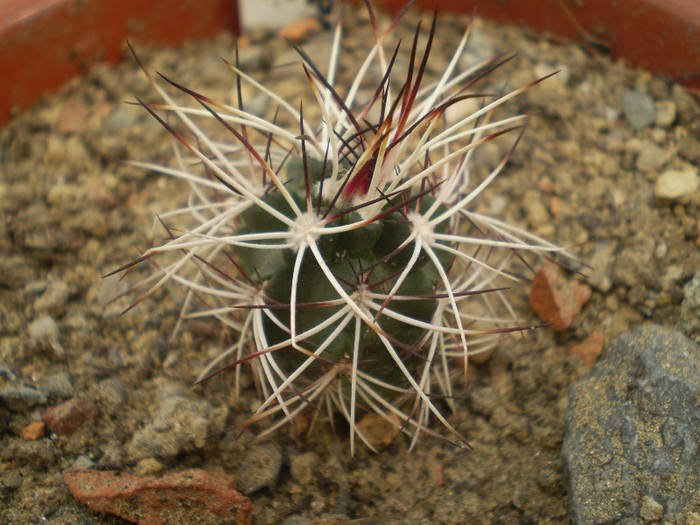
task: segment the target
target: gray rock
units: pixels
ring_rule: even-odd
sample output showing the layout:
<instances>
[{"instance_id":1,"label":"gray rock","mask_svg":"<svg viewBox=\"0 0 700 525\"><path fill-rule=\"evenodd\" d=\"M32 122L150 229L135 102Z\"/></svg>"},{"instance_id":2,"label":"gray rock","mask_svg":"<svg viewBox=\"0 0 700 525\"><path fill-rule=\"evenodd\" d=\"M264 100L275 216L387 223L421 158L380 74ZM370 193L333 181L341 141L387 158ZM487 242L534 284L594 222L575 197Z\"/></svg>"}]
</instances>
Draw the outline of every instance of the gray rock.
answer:
<instances>
[{"instance_id":1,"label":"gray rock","mask_svg":"<svg viewBox=\"0 0 700 525\"><path fill-rule=\"evenodd\" d=\"M0 460L18 462L19 465L25 465L30 467L35 470L44 470L53 465L59 460L60 454L58 449L52 441L44 439L35 441L26 441L21 438L9 438L5 443L4 447L0 452Z\"/></svg>"},{"instance_id":2,"label":"gray rock","mask_svg":"<svg viewBox=\"0 0 700 525\"><path fill-rule=\"evenodd\" d=\"M74 467L78 469L92 469L95 465L94 461L85 454L81 454L76 457L74 463Z\"/></svg>"},{"instance_id":3,"label":"gray rock","mask_svg":"<svg viewBox=\"0 0 700 525\"><path fill-rule=\"evenodd\" d=\"M38 404L42 405L47 403L47 399L43 392L35 387L20 380L4 383L0 389L0 399L7 405L9 409L20 412Z\"/></svg>"},{"instance_id":4,"label":"gray rock","mask_svg":"<svg viewBox=\"0 0 700 525\"><path fill-rule=\"evenodd\" d=\"M700 271L698 271L690 281L683 287L683 299L681 305L681 313L678 328L687 335L692 338L696 338L700 337Z\"/></svg>"},{"instance_id":5,"label":"gray rock","mask_svg":"<svg viewBox=\"0 0 700 525\"><path fill-rule=\"evenodd\" d=\"M636 164L638 171L650 172L659 170L667 161L669 157L669 152L654 144L646 144L637 157Z\"/></svg>"},{"instance_id":6,"label":"gray rock","mask_svg":"<svg viewBox=\"0 0 700 525\"><path fill-rule=\"evenodd\" d=\"M186 394L184 390L178 395L174 394L178 389L165 388L162 395L152 421L136 432L131 440L127 445L127 454L129 462L135 462L148 457L172 458L182 453L200 449L205 446L207 437L221 430L227 414L226 408L216 409L205 400L198 400Z\"/></svg>"},{"instance_id":7,"label":"gray rock","mask_svg":"<svg viewBox=\"0 0 700 525\"><path fill-rule=\"evenodd\" d=\"M114 415L124 408L127 398L126 390L122 381L117 377L102 380L99 384L97 391L97 398L100 402L100 406L110 415Z\"/></svg>"},{"instance_id":8,"label":"gray rock","mask_svg":"<svg viewBox=\"0 0 700 525\"><path fill-rule=\"evenodd\" d=\"M236 478L241 484L240 491L244 494L249 495L265 487L271 487L276 484L282 465L282 454L279 449L271 445L266 444L262 444L251 447L247 450L243 461L237 472Z\"/></svg>"},{"instance_id":9,"label":"gray rock","mask_svg":"<svg viewBox=\"0 0 700 525\"><path fill-rule=\"evenodd\" d=\"M41 382L40 389L43 394L48 398L51 398L55 400L63 400L72 397L75 393L71 377L68 372L58 372L47 377Z\"/></svg>"},{"instance_id":10,"label":"gray rock","mask_svg":"<svg viewBox=\"0 0 700 525\"><path fill-rule=\"evenodd\" d=\"M639 524L643 506L645 515L649 511L648 498L664 508L662 524L692 510L692 501L700 481L700 412L697 407L700 388L700 348L679 333L654 325L644 325L617 338L610 346L589 377L572 387L566 418L567 429L562 452L569 479L569 490L573 519L576 524L633 522Z\"/></svg>"},{"instance_id":11,"label":"gray rock","mask_svg":"<svg viewBox=\"0 0 700 525\"><path fill-rule=\"evenodd\" d=\"M308 452L292 456L289 461L290 473L295 482L301 485L308 485L312 483L321 464L321 461L318 455L314 452Z\"/></svg>"},{"instance_id":12,"label":"gray rock","mask_svg":"<svg viewBox=\"0 0 700 525\"><path fill-rule=\"evenodd\" d=\"M653 100L645 93L634 90L625 90L622 95L622 107L624 115L630 126L636 129L646 128L655 122L656 114L656 110Z\"/></svg>"},{"instance_id":13,"label":"gray rock","mask_svg":"<svg viewBox=\"0 0 700 525\"><path fill-rule=\"evenodd\" d=\"M614 243L601 242L596 244L594 252L590 259L589 264L593 270L589 279L589 283L598 290L605 292L609 291L612 287L612 272L617 245Z\"/></svg>"}]
</instances>

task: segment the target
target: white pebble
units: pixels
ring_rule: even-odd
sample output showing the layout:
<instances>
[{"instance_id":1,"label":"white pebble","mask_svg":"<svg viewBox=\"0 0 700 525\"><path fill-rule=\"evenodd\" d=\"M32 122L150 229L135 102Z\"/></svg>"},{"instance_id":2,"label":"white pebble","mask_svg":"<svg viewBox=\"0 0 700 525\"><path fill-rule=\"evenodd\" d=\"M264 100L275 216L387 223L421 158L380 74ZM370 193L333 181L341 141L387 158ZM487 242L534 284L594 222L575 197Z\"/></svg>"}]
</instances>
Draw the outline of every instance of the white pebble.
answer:
<instances>
[{"instance_id":1,"label":"white pebble","mask_svg":"<svg viewBox=\"0 0 700 525\"><path fill-rule=\"evenodd\" d=\"M667 201L675 201L689 199L700 187L700 179L694 169L690 168L680 170L669 170L663 173L657 180L654 190L654 194L657 199Z\"/></svg>"},{"instance_id":2,"label":"white pebble","mask_svg":"<svg viewBox=\"0 0 700 525\"><path fill-rule=\"evenodd\" d=\"M29 336L33 339L43 341L54 341L58 339L59 330L56 322L53 317L46 315L48 316L42 316L30 322L28 328Z\"/></svg>"}]
</instances>

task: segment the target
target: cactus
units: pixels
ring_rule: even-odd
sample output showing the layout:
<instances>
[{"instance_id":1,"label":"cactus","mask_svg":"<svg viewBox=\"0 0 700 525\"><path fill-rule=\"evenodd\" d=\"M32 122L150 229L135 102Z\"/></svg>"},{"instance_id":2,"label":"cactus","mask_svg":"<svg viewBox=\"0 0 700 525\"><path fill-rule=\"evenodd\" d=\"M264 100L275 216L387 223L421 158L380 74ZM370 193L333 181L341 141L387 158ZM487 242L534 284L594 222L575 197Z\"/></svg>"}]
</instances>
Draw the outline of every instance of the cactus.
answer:
<instances>
[{"instance_id":1,"label":"cactus","mask_svg":"<svg viewBox=\"0 0 700 525\"><path fill-rule=\"evenodd\" d=\"M215 317L238 337L199 377L199 383L226 370L234 370L236 395L241 372L250 368L262 400L249 422L268 421L264 436L311 406L316 414L341 415L348 423L351 452L360 438L372 450L376 448L357 421L372 410L410 438L412 448L423 433L443 438L463 447L469 446L443 413L445 404L454 411L453 376L466 376L470 356L493 348L502 332L527 330L513 319L502 282L522 280L512 265L525 263L526 252L548 257L563 250L516 227L475 211L474 202L501 172L525 129L526 115L496 119L493 110L537 82L500 96L471 93L472 86L509 58L497 58L461 72L457 68L469 35L468 27L444 73L435 82L425 83L426 68L436 35L435 15L423 46L419 46L420 24L414 33L406 73L398 74L399 45L389 55L382 44L399 19L383 34L368 3L376 43L342 97L335 81L343 24L336 25L327 75L295 44L310 90L319 105L320 117L314 126L307 121L302 105L293 106L228 62L238 85L238 104L220 104L167 78L161 78L195 103L183 104L141 66L164 102L153 104L137 101L174 137L174 168L141 161L132 164L188 181L192 191L184 208L164 214L161 220L170 238L114 273L147 261L156 270L134 287L147 290L138 302L170 280L188 289L181 318ZM500 164L482 180L474 180L469 163L478 146L506 134L513 134L512 146ZM254 86L296 125L291 129L264 119L246 111L240 94L242 81ZM471 97L482 102L478 110L454 123L446 120L447 109ZM370 68L381 70L381 78L369 99L360 101L359 86L368 81ZM218 124L225 137L214 139L201 125L206 120ZM428 425L431 418L438 419L448 433L435 431Z\"/></svg>"}]
</instances>

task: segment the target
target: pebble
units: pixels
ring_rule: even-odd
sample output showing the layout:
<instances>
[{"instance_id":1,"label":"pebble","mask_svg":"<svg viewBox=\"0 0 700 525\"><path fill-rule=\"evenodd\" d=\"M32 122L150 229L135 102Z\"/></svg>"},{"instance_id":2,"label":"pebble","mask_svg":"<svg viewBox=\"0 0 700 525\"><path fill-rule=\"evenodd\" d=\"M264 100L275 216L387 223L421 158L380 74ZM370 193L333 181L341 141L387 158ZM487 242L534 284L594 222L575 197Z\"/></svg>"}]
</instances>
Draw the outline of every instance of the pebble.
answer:
<instances>
[{"instance_id":1,"label":"pebble","mask_svg":"<svg viewBox=\"0 0 700 525\"><path fill-rule=\"evenodd\" d=\"M98 408L94 402L90 400L78 398L73 398L58 405L48 408L42 416L42 420L53 433L64 435L69 435L73 433L88 419L95 419L99 414Z\"/></svg>"},{"instance_id":2,"label":"pebble","mask_svg":"<svg viewBox=\"0 0 700 525\"><path fill-rule=\"evenodd\" d=\"M297 514L289 516L283 521L281 525L313 525L317 522L312 521L308 518Z\"/></svg>"},{"instance_id":3,"label":"pebble","mask_svg":"<svg viewBox=\"0 0 700 525\"><path fill-rule=\"evenodd\" d=\"M259 70L269 62L269 57L266 51L266 48L262 46L240 46L238 52L238 64L240 69L247 72L252 71Z\"/></svg>"},{"instance_id":4,"label":"pebble","mask_svg":"<svg viewBox=\"0 0 700 525\"><path fill-rule=\"evenodd\" d=\"M503 401L502 397L494 386L488 385L472 388L469 395L469 406L475 413L490 417Z\"/></svg>"},{"instance_id":5,"label":"pebble","mask_svg":"<svg viewBox=\"0 0 700 525\"><path fill-rule=\"evenodd\" d=\"M681 84L674 84L671 90L671 96L677 108L678 119L683 124L691 124L700 118L700 106Z\"/></svg>"},{"instance_id":6,"label":"pebble","mask_svg":"<svg viewBox=\"0 0 700 525\"><path fill-rule=\"evenodd\" d=\"M647 127L655 122L656 114L656 109L653 100L645 93L635 90L625 90L622 95L622 109L626 119L632 128L637 129L642 129Z\"/></svg>"},{"instance_id":7,"label":"pebble","mask_svg":"<svg viewBox=\"0 0 700 525\"><path fill-rule=\"evenodd\" d=\"M234 478L222 472L208 472L198 469L185 470L150 479L123 472L99 471L76 469L65 472L63 479L75 499L96 511L114 514L129 521L153 525L169 523L233 523L240 525L250 525L251 504L249 500L232 488Z\"/></svg>"},{"instance_id":8,"label":"pebble","mask_svg":"<svg viewBox=\"0 0 700 525\"><path fill-rule=\"evenodd\" d=\"M40 389L46 397L58 400L69 398L74 394L74 388L71 376L68 372L58 372L48 376L41 381Z\"/></svg>"},{"instance_id":9,"label":"pebble","mask_svg":"<svg viewBox=\"0 0 700 525\"><path fill-rule=\"evenodd\" d=\"M103 448L103 453L99 461L100 466L104 468L121 468L125 465L126 453L124 445L121 441L114 440L108 442Z\"/></svg>"},{"instance_id":10,"label":"pebble","mask_svg":"<svg viewBox=\"0 0 700 525\"><path fill-rule=\"evenodd\" d=\"M392 413L388 413L389 420L373 412L370 412L362 417L357 423L358 430L372 446L378 449L388 446L401 429L401 423L396 415Z\"/></svg>"},{"instance_id":11,"label":"pebble","mask_svg":"<svg viewBox=\"0 0 700 525\"><path fill-rule=\"evenodd\" d=\"M251 447L246 450L245 457L237 472L237 476L241 483L240 489L242 493L248 495L256 492L265 487L273 487L277 482L283 461L283 457L281 451L275 446L268 444L262 444Z\"/></svg>"},{"instance_id":12,"label":"pebble","mask_svg":"<svg viewBox=\"0 0 700 525\"><path fill-rule=\"evenodd\" d=\"M659 170L668 160L669 156L668 151L654 144L649 143L642 148L636 160L636 166L638 170L645 172L650 172Z\"/></svg>"},{"instance_id":13,"label":"pebble","mask_svg":"<svg viewBox=\"0 0 700 525\"><path fill-rule=\"evenodd\" d=\"M551 221L551 218L547 209L539 197L539 192L531 191L526 193L523 205L524 206L528 222L532 228L536 228Z\"/></svg>"},{"instance_id":14,"label":"pebble","mask_svg":"<svg viewBox=\"0 0 700 525\"><path fill-rule=\"evenodd\" d=\"M653 506L648 501L645 508L637 494L664 494L665 520L677 517L692 509L692 499L697 491L700 468L700 413L697 409L697 394L700 389L700 348L680 333L648 323L622 335L606 348L605 359L599 361L589 376L571 389L569 405L566 414L566 432L562 452L568 477L572 522L580 523L640 523L640 510L651 511Z\"/></svg>"},{"instance_id":15,"label":"pebble","mask_svg":"<svg viewBox=\"0 0 700 525\"><path fill-rule=\"evenodd\" d=\"M23 331L27 323L17 310L16 306L12 304L0 303L0 335L17 335Z\"/></svg>"},{"instance_id":16,"label":"pebble","mask_svg":"<svg viewBox=\"0 0 700 525\"><path fill-rule=\"evenodd\" d=\"M44 436L45 432L45 423L41 422L33 422L28 425L22 430L22 435L23 439L28 440L35 440L39 439Z\"/></svg>"},{"instance_id":17,"label":"pebble","mask_svg":"<svg viewBox=\"0 0 700 525\"><path fill-rule=\"evenodd\" d=\"M320 21L316 18L307 18L286 25L279 30L277 34L279 38L287 39L297 44L305 41L314 33L320 30Z\"/></svg>"},{"instance_id":18,"label":"pebble","mask_svg":"<svg viewBox=\"0 0 700 525\"><path fill-rule=\"evenodd\" d=\"M656 117L655 118L655 124L660 127L667 128L672 126L676 119L676 104L671 100L664 100L655 102Z\"/></svg>"},{"instance_id":19,"label":"pebble","mask_svg":"<svg viewBox=\"0 0 700 525\"><path fill-rule=\"evenodd\" d=\"M96 465L93 460L84 454L79 454L75 459L73 466L77 469L88 469L92 468Z\"/></svg>"},{"instance_id":20,"label":"pebble","mask_svg":"<svg viewBox=\"0 0 700 525\"><path fill-rule=\"evenodd\" d=\"M540 269L535 275L529 297L529 303L532 309L544 323L551 323L551 328L556 331L562 331L568 328L581 308L591 297L591 290L590 286L566 279L560 271L550 266L546 266Z\"/></svg>"},{"instance_id":21,"label":"pebble","mask_svg":"<svg viewBox=\"0 0 700 525\"><path fill-rule=\"evenodd\" d=\"M15 469L9 469L0 476L0 488L3 488L13 490L18 488L22 485L23 479L22 473Z\"/></svg>"},{"instance_id":22,"label":"pebble","mask_svg":"<svg viewBox=\"0 0 700 525\"><path fill-rule=\"evenodd\" d=\"M296 483L303 485L310 485L316 477L317 472L321 465L321 461L318 455L314 452L306 452L291 457L289 462L290 474Z\"/></svg>"},{"instance_id":23,"label":"pebble","mask_svg":"<svg viewBox=\"0 0 700 525\"><path fill-rule=\"evenodd\" d=\"M23 287L28 283L35 280L39 274L36 264L19 254L7 254L0 258L0 287L4 287L12 289L18 289Z\"/></svg>"},{"instance_id":24,"label":"pebble","mask_svg":"<svg viewBox=\"0 0 700 525\"><path fill-rule=\"evenodd\" d=\"M684 201L690 198L697 192L700 187L700 179L695 169L691 168L687 168L680 170L675 169L666 171L658 178L654 188L654 196L660 201Z\"/></svg>"},{"instance_id":25,"label":"pebble","mask_svg":"<svg viewBox=\"0 0 700 525\"><path fill-rule=\"evenodd\" d=\"M678 152L681 157L693 163L700 164L700 141L694 136L684 129L678 128L676 133L676 137L678 146Z\"/></svg>"},{"instance_id":26,"label":"pebble","mask_svg":"<svg viewBox=\"0 0 700 525\"><path fill-rule=\"evenodd\" d=\"M700 342L700 271L698 271L688 283L683 287L683 298L681 304L681 313L678 328L689 337L694 338Z\"/></svg>"},{"instance_id":27,"label":"pebble","mask_svg":"<svg viewBox=\"0 0 700 525\"><path fill-rule=\"evenodd\" d=\"M604 344L604 336L602 331L594 331L582 342L571 347L570 351L571 353L579 356L583 361L587 369L592 369L601 354Z\"/></svg>"},{"instance_id":28,"label":"pebble","mask_svg":"<svg viewBox=\"0 0 700 525\"><path fill-rule=\"evenodd\" d=\"M65 280L58 279L50 282L47 288L34 302L34 307L37 312L42 312L47 311L53 314L60 314L65 310L65 306L68 301L70 294L69 287Z\"/></svg>"},{"instance_id":29,"label":"pebble","mask_svg":"<svg viewBox=\"0 0 700 525\"><path fill-rule=\"evenodd\" d=\"M43 392L35 387L18 380L5 385L0 390L0 398L10 410L20 412L25 411L26 409L36 405L42 405L47 403L47 399Z\"/></svg>"},{"instance_id":30,"label":"pebble","mask_svg":"<svg viewBox=\"0 0 700 525\"><path fill-rule=\"evenodd\" d=\"M207 401L194 398L181 389L173 387L163 390L152 420L135 433L127 445L127 454L130 462L136 462L147 457L166 458L173 458L179 454L205 447L207 437L222 430L227 413L227 408L216 409Z\"/></svg>"},{"instance_id":31,"label":"pebble","mask_svg":"<svg viewBox=\"0 0 700 525\"><path fill-rule=\"evenodd\" d=\"M593 269L588 281L594 288L603 292L609 291L612 287L612 272L616 248L617 247L615 243L602 242L597 244L592 256L587 262Z\"/></svg>"},{"instance_id":32,"label":"pebble","mask_svg":"<svg viewBox=\"0 0 700 525\"><path fill-rule=\"evenodd\" d=\"M40 341L57 341L59 333L58 325L53 317L48 315L44 315L30 322L28 326L28 333L31 338Z\"/></svg>"},{"instance_id":33,"label":"pebble","mask_svg":"<svg viewBox=\"0 0 700 525\"><path fill-rule=\"evenodd\" d=\"M643 496L640 511L640 517L647 522L656 522L662 520L664 513L664 509L662 505L649 496Z\"/></svg>"},{"instance_id":34,"label":"pebble","mask_svg":"<svg viewBox=\"0 0 700 525\"><path fill-rule=\"evenodd\" d=\"M90 111L83 101L78 96L72 96L64 102L62 111L57 124L58 131L62 133L81 133L87 130L88 119L90 115Z\"/></svg>"},{"instance_id":35,"label":"pebble","mask_svg":"<svg viewBox=\"0 0 700 525\"><path fill-rule=\"evenodd\" d=\"M5 441L6 445L0 452L0 459L9 460L19 465L26 465L37 471L44 471L49 467L55 464L59 458L59 452L56 446L51 440L45 439L30 441L25 440L21 438L11 438Z\"/></svg>"},{"instance_id":36,"label":"pebble","mask_svg":"<svg viewBox=\"0 0 700 525\"><path fill-rule=\"evenodd\" d=\"M124 408L127 399L127 395L125 387L121 379L116 377L103 380L98 383L96 391L97 400L106 413L110 415L114 415Z\"/></svg>"},{"instance_id":37,"label":"pebble","mask_svg":"<svg viewBox=\"0 0 700 525\"><path fill-rule=\"evenodd\" d=\"M134 471L137 475L144 476L158 474L166 469L166 465L154 458L144 458L137 463L134 467Z\"/></svg>"}]
</instances>

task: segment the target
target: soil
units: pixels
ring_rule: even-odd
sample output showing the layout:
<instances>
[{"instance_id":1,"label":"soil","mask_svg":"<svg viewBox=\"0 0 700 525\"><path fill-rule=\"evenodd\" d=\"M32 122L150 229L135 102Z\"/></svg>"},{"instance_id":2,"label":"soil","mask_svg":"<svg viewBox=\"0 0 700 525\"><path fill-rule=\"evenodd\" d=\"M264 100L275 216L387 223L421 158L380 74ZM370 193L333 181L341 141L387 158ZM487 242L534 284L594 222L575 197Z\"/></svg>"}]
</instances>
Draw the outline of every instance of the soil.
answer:
<instances>
[{"instance_id":1,"label":"soil","mask_svg":"<svg viewBox=\"0 0 700 525\"><path fill-rule=\"evenodd\" d=\"M148 474L186 469L225 470L239 481L233 486L251 497L254 523L392 523L397 524L518 523L568 523L566 478L560 455L569 387L587 373L587 366L570 348L599 331L606 342L648 319L671 328L678 323L683 286L700 266L700 231L698 193L668 202L658 199L654 187L662 172L699 168L700 109L690 95L670 80L614 62L587 45L538 36L520 28L495 25L477 18L472 45L477 56L516 51L519 55L498 70L484 85L503 92L559 69L560 73L510 102L503 111L532 113L526 133L503 175L489 189L480 207L575 251L591 268L584 269L594 294L567 330L538 329L523 337L506 337L487 362L471 366L468 386L451 421L474 448L468 453L426 436L410 454L407 441L398 436L377 455L361 447L351 459L345 426L320 423L300 436L285 427L261 442L252 441L256 431L219 433L197 446L183 447L173 456L130 461L124 449L133 434L153 420L164 391L175 385L187 388L230 336L213 323L193 323L171 338L179 313L182 291L167 285L123 316L134 296L108 302L124 290L119 281L102 277L141 254L163 232L153 219L184 201L187 189L182 183L123 162L128 159L169 163L170 135L141 108L124 101L158 99L132 57L119 66L100 66L0 129L0 379L9 384L12 377L45 393L45 399L35 403L26 392L0 405L0 523L124 523L119 517L91 512L74 500L61 476L76 465ZM187 44L178 49L158 49L134 44L147 70L160 72L215 99L230 100L236 83L220 57L233 58L233 36L223 33L211 41ZM242 68L289 100L310 96L295 53L285 41L261 33L241 42ZM243 423L257 401L252 382L235 401L231 378L224 374L186 394L207 404L202 412L222 429ZM71 397L92 400L100 416L85 419L75 433L26 439L22 432L51 406ZM467 23L467 18L442 16L429 73L434 76L445 66ZM363 56L371 39L365 15L350 11L343 57L349 64ZM629 94L651 98L657 115L640 125L622 103ZM331 32L319 30L302 46L318 60L328 53ZM527 305L528 285L511 292L514 308L531 325L539 322ZM506 152L495 142L477 156L475 170L488 169ZM419 14L408 13L397 33L411 36ZM281 467L269 466L268 456L282 457ZM354 70L342 63L341 82Z\"/></svg>"}]
</instances>

